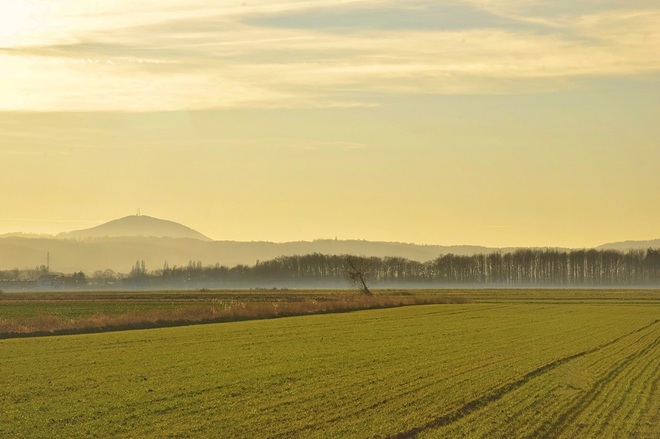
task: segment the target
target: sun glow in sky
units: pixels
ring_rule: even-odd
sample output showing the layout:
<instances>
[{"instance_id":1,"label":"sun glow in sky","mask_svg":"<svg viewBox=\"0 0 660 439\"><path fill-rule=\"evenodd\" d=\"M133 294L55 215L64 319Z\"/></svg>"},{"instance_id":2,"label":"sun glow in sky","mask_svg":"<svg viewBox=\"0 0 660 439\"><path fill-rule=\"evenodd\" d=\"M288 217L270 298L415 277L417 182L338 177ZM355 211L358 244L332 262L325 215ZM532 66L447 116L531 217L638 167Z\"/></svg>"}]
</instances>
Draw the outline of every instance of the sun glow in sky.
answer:
<instances>
[{"instance_id":1,"label":"sun glow in sky","mask_svg":"<svg viewBox=\"0 0 660 439\"><path fill-rule=\"evenodd\" d=\"M184 223L215 239L289 241L331 237L439 244L478 244L492 246L594 246L610 241L660 238L660 7L652 0L563 1L521 0L336 0L240 1L178 0L26 1L0 0L0 183L3 193L0 215L0 233L20 231L51 233L94 225L136 212Z\"/></svg>"}]
</instances>

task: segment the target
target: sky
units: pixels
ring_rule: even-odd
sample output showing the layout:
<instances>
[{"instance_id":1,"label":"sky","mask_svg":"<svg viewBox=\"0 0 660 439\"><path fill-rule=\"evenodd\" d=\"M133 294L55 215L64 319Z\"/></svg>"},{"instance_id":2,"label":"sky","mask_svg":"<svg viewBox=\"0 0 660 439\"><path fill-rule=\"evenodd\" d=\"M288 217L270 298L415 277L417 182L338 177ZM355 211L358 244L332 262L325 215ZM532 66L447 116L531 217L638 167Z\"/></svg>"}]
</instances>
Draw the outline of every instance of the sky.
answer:
<instances>
[{"instance_id":1,"label":"sky","mask_svg":"<svg viewBox=\"0 0 660 439\"><path fill-rule=\"evenodd\" d=\"M287 0L283 1L175 0L0 0L0 232L54 233L89 227L136 212L185 224L214 239L277 242L337 238L449 245L593 247L610 241L660 239L660 6L656 0Z\"/></svg>"}]
</instances>

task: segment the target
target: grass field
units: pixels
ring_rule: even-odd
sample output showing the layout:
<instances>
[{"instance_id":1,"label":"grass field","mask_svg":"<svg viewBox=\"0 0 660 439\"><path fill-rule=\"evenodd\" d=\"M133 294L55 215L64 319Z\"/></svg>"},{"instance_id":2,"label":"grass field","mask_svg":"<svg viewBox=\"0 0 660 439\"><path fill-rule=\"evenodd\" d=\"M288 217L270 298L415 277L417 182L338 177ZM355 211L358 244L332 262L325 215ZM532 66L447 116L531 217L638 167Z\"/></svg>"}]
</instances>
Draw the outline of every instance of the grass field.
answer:
<instances>
[{"instance_id":1,"label":"grass field","mask_svg":"<svg viewBox=\"0 0 660 439\"><path fill-rule=\"evenodd\" d=\"M147 330L0 340L0 438L117 437L129 438L248 437L513 438L657 438L660 424L660 292L547 292L539 297L536 291L480 292L473 303L418 306Z\"/></svg>"}]
</instances>

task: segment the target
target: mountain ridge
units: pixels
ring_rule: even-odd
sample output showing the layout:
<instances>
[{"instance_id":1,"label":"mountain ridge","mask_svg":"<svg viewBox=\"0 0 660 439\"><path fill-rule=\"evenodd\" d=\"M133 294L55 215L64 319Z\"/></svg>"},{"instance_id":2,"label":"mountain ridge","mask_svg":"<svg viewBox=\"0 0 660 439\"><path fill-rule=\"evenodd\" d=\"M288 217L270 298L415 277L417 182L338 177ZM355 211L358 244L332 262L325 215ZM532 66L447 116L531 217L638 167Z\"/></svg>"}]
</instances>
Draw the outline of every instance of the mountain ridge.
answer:
<instances>
[{"instance_id":1,"label":"mountain ridge","mask_svg":"<svg viewBox=\"0 0 660 439\"><path fill-rule=\"evenodd\" d=\"M637 249L660 248L660 239L654 239L650 240L630 240L608 243L596 247L596 249L605 250L622 250Z\"/></svg>"}]
</instances>

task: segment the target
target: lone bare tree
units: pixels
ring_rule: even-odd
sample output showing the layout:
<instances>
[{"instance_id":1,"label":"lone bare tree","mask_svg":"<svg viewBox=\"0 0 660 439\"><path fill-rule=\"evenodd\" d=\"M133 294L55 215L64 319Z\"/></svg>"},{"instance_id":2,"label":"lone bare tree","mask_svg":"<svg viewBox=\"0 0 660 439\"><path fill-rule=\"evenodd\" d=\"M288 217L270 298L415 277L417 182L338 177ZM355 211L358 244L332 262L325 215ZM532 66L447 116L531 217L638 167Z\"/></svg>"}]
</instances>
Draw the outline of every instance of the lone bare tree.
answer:
<instances>
[{"instance_id":1,"label":"lone bare tree","mask_svg":"<svg viewBox=\"0 0 660 439\"><path fill-rule=\"evenodd\" d=\"M346 260L347 265L346 272L346 277L349 282L360 290L364 294L368 296L372 296L372 292L369 290L368 285L369 281L373 274L373 265L370 260L363 258L354 258L347 255Z\"/></svg>"}]
</instances>

